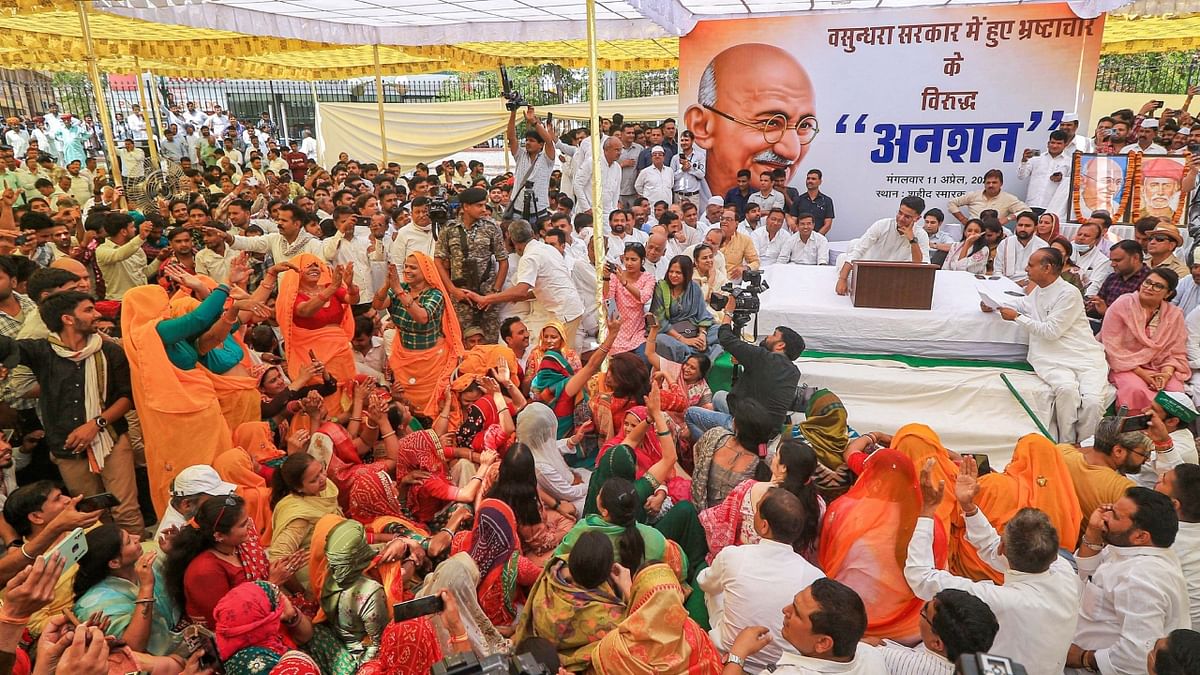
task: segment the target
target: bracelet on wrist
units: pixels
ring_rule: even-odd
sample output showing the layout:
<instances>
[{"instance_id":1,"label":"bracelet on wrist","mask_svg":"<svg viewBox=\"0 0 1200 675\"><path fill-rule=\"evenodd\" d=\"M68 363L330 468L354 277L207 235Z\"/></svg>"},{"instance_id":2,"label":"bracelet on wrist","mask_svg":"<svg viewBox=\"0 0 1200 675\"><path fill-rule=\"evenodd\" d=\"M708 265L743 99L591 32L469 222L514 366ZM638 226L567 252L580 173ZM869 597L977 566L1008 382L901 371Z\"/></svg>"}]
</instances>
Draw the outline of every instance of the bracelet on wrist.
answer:
<instances>
[{"instance_id":1,"label":"bracelet on wrist","mask_svg":"<svg viewBox=\"0 0 1200 675\"><path fill-rule=\"evenodd\" d=\"M1081 536L1081 541L1084 546L1093 551L1101 551L1104 547L1104 543L1096 543L1089 541L1086 535Z\"/></svg>"},{"instance_id":2,"label":"bracelet on wrist","mask_svg":"<svg viewBox=\"0 0 1200 675\"><path fill-rule=\"evenodd\" d=\"M19 547L20 552L24 557L30 561L35 561L37 557L29 555L25 549L25 544L21 544Z\"/></svg>"}]
</instances>

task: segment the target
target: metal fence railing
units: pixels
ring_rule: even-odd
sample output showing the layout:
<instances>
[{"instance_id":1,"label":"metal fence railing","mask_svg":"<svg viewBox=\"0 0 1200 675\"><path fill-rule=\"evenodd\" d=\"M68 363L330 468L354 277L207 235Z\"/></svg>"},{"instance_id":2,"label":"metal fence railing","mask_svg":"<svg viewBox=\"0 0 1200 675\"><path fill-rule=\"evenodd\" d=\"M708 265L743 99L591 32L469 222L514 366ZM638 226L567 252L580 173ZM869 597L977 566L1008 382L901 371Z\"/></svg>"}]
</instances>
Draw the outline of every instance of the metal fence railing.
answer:
<instances>
[{"instance_id":1,"label":"metal fence railing","mask_svg":"<svg viewBox=\"0 0 1200 675\"><path fill-rule=\"evenodd\" d=\"M315 99L326 102L376 102L374 78L315 82L157 77L144 79L147 96L153 96L160 111L172 103L194 102L205 111L217 104L241 119L256 119L266 111L286 138L299 137L301 130L315 126ZM90 80L82 75L59 75L53 78L35 72L0 70L0 116L32 117L44 113L52 101L57 103L61 112L71 112L79 116L96 113ZM390 103L438 102L498 98L501 92L496 72L468 74L460 73L384 78L383 99ZM535 105L575 102L586 99L586 70L566 70L550 64L539 69L522 69L513 84ZM602 74L601 99L630 98L675 94L679 90L676 70L615 73L608 71ZM134 76L102 76L105 97L110 114L127 113L139 100Z\"/></svg>"},{"instance_id":2,"label":"metal fence railing","mask_svg":"<svg viewBox=\"0 0 1200 675\"><path fill-rule=\"evenodd\" d=\"M1169 94L1182 94L1200 78L1200 53L1169 53L1161 54L1117 55L1102 58L1097 73L1096 90L1100 91Z\"/></svg>"}]
</instances>

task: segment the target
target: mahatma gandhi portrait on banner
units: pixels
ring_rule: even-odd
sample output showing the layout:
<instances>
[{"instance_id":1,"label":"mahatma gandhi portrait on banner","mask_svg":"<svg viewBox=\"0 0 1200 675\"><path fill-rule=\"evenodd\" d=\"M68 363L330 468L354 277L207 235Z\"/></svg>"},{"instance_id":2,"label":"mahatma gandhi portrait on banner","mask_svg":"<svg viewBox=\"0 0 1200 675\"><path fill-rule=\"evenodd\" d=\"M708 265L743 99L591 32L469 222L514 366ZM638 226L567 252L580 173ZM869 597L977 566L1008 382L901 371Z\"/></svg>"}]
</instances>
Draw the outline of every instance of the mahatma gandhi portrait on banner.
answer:
<instances>
[{"instance_id":1,"label":"mahatma gandhi portrait on banner","mask_svg":"<svg viewBox=\"0 0 1200 675\"><path fill-rule=\"evenodd\" d=\"M786 169L788 184L819 130L815 112L815 96L809 75L790 53L773 45L750 43L733 46L717 54L705 68L699 82L696 104L685 110L684 121L687 129L692 132L695 143L707 153L706 181L712 195L723 195L736 185L736 173L748 168L753 176L779 168Z\"/></svg>"},{"instance_id":2,"label":"mahatma gandhi portrait on banner","mask_svg":"<svg viewBox=\"0 0 1200 675\"><path fill-rule=\"evenodd\" d=\"M1080 187L1079 211L1076 215L1076 220L1081 223L1095 211L1105 211L1112 215L1114 221L1121 221L1124 215L1120 208L1126 186L1126 164L1128 156L1085 156L1080 159Z\"/></svg>"}]
</instances>

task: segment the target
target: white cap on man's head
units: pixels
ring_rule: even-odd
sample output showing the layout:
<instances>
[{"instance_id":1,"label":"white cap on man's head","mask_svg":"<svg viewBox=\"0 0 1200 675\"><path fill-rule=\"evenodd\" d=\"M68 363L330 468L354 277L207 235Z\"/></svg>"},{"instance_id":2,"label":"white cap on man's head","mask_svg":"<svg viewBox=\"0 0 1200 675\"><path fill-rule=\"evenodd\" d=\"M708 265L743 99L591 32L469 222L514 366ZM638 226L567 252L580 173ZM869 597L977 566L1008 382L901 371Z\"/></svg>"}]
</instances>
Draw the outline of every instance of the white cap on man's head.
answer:
<instances>
[{"instance_id":1,"label":"white cap on man's head","mask_svg":"<svg viewBox=\"0 0 1200 675\"><path fill-rule=\"evenodd\" d=\"M723 196L715 195L710 197L707 203L710 206L715 205L720 206L724 206L724 201Z\"/></svg>"},{"instance_id":2,"label":"white cap on man's head","mask_svg":"<svg viewBox=\"0 0 1200 675\"><path fill-rule=\"evenodd\" d=\"M1159 124L1158 120L1154 118L1147 118L1142 121L1141 126L1143 128L1158 128Z\"/></svg>"},{"instance_id":3,"label":"white cap on man's head","mask_svg":"<svg viewBox=\"0 0 1200 675\"><path fill-rule=\"evenodd\" d=\"M656 145L651 150L651 155L656 153L661 154L665 154L664 147Z\"/></svg>"},{"instance_id":4,"label":"white cap on man's head","mask_svg":"<svg viewBox=\"0 0 1200 675\"><path fill-rule=\"evenodd\" d=\"M186 497L201 494L213 496L222 496L232 494L236 489L236 485L223 481L213 467L206 465L194 465L184 469L174 478L171 493L173 497Z\"/></svg>"},{"instance_id":5,"label":"white cap on man's head","mask_svg":"<svg viewBox=\"0 0 1200 675\"><path fill-rule=\"evenodd\" d=\"M1067 113L1062 116L1061 122L1076 123L1080 120L1077 114L1072 112L1073 113Z\"/></svg>"}]
</instances>

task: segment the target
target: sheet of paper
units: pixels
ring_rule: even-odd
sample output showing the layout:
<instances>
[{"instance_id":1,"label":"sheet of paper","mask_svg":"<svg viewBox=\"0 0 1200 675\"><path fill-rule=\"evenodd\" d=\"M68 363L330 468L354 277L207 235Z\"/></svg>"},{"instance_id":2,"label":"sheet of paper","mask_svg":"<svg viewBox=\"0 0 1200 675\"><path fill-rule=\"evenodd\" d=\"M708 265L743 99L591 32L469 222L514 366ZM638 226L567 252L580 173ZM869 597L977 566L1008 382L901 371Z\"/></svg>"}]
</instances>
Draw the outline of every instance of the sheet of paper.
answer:
<instances>
[{"instance_id":1,"label":"sheet of paper","mask_svg":"<svg viewBox=\"0 0 1200 675\"><path fill-rule=\"evenodd\" d=\"M982 302L990 308L995 309L1002 307L1016 307L1018 298L1015 296L1008 295L1005 291L990 285L980 283L976 288Z\"/></svg>"}]
</instances>

